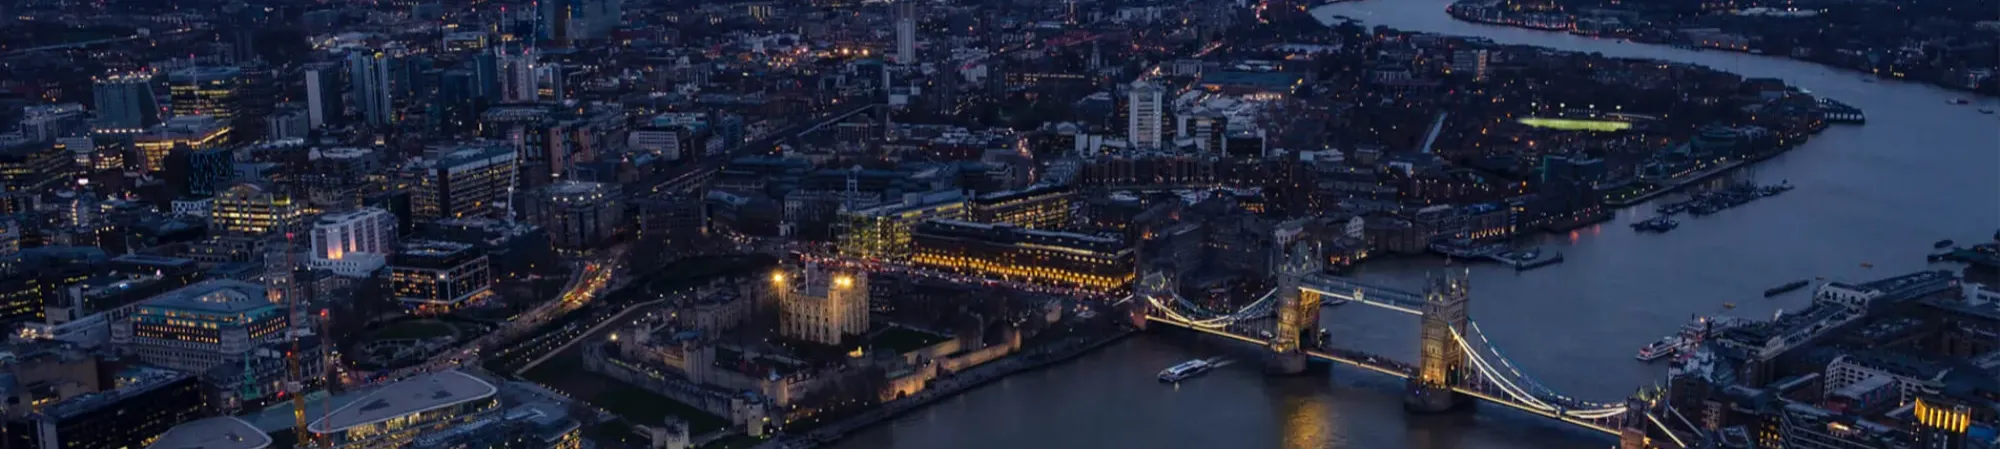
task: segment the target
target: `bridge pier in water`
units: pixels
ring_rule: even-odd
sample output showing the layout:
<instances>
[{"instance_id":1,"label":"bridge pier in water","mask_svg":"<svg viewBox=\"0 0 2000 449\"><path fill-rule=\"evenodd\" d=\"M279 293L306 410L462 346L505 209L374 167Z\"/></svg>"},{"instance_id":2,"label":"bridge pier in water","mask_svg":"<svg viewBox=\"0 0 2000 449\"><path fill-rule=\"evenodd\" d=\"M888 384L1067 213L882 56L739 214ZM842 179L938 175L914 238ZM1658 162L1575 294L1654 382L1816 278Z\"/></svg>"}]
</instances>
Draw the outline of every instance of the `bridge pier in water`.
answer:
<instances>
[{"instance_id":1,"label":"bridge pier in water","mask_svg":"<svg viewBox=\"0 0 2000 449\"><path fill-rule=\"evenodd\" d=\"M1317 246L1309 241L1299 241L1292 244L1276 276L1277 285L1272 294L1278 295L1275 299L1276 321L1268 347L1271 351L1266 361L1266 372L1275 375L1291 375L1306 372L1308 356L1305 343L1318 326L1321 307L1321 294L1305 291L1300 288L1305 277L1318 273L1322 269Z\"/></svg>"},{"instance_id":2,"label":"bridge pier in water","mask_svg":"<svg viewBox=\"0 0 2000 449\"><path fill-rule=\"evenodd\" d=\"M1420 357L1416 375L1409 377L1405 407L1415 413L1439 413L1459 408L1468 400L1452 389L1473 375L1465 354L1457 343L1459 337L1468 333L1469 272L1460 270L1432 276L1425 286L1423 312L1420 321Z\"/></svg>"}]
</instances>

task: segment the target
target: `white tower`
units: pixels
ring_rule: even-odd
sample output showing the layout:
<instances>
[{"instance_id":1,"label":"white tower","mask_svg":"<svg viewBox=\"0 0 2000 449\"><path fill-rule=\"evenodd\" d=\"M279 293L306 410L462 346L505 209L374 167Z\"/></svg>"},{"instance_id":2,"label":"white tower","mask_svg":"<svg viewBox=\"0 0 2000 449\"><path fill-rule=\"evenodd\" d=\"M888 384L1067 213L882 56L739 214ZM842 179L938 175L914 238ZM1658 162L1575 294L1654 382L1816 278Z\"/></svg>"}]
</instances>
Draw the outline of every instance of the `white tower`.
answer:
<instances>
[{"instance_id":1,"label":"white tower","mask_svg":"<svg viewBox=\"0 0 2000 449\"><path fill-rule=\"evenodd\" d=\"M1134 83L1128 92L1127 111L1127 137L1135 149L1159 149L1164 145L1163 115L1166 106L1162 89L1156 85L1142 81Z\"/></svg>"}]
</instances>

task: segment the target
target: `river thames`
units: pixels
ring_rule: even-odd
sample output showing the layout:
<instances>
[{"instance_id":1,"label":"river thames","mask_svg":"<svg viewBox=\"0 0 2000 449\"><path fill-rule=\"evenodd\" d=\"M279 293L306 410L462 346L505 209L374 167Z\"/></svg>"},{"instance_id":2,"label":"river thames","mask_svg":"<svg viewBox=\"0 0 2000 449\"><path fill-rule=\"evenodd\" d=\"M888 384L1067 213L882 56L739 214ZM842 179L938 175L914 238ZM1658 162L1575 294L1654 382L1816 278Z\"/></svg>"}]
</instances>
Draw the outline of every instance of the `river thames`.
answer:
<instances>
[{"instance_id":1,"label":"river thames","mask_svg":"<svg viewBox=\"0 0 2000 449\"><path fill-rule=\"evenodd\" d=\"M1867 126L1834 126L1793 151L1745 170L1736 177L1766 183L1789 181L1797 190L1702 218L1687 218L1672 234L1636 234L1626 224L1654 215L1651 203L1622 211L1614 221L1542 242L1566 255L1566 263L1524 273L1490 265L1472 265L1472 316L1493 343L1535 379L1572 397L1612 402L1661 377L1666 364L1643 364L1632 359L1638 347L1676 330L1694 314L1726 314L1758 318L1804 305L1804 292L1765 300L1762 290L1801 278L1862 281L1920 270L1932 241L1984 241L2000 226L2000 119L1975 112L2000 103L1982 98L1969 107L1948 103L1970 95L1912 83L1863 81L1862 74L1786 59L1713 51L1699 51L1453 21L1444 11L1449 0L1371 0L1322 6L1312 12L1324 22L1347 16L1369 26L1487 38L1496 42L1699 64L1752 77L1771 77L1866 110ZM834 447L845 449L1184 448L1602 448L1616 443L1614 438L1492 406L1465 415L1407 416L1400 407L1400 381L1352 369L1334 368L1330 375L1266 378L1240 346L1187 335L1153 333L1126 340L1073 362L1013 377L851 436ZM1339 345L1415 361L1416 325L1407 315L1350 305L1327 310L1323 322ZM1426 272L1442 267L1441 259L1410 258L1368 261L1353 274L1363 280L1416 291ZM1155 382L1156 371L1189 358L1230 356L1247 359L1173 387Z\"/></svg>"}]
</instances>

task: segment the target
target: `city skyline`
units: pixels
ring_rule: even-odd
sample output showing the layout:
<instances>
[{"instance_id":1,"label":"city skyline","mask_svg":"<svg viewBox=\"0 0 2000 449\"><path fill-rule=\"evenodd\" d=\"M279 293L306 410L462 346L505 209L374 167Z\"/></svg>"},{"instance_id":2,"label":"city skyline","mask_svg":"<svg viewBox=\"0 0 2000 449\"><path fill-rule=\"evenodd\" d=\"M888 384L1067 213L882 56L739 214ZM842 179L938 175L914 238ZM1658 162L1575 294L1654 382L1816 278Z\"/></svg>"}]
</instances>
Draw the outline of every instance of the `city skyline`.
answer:
<instances>
[{"instance_id":1,"label":"city skyline","mask_svg":"<svg viewBox=\"0 0 2000 449\"><path fill-rule=\"evenodd\" d=\"M1582 449L2000 448L2000 138L2000 14L1981 0L1940 0L1915 4L1536 0L840 2L549 0L401 4L114 0L10 5L0 19L0 224L0 448L452 448L967 449L1132 447Z\"/></svg>"}]
</instances>

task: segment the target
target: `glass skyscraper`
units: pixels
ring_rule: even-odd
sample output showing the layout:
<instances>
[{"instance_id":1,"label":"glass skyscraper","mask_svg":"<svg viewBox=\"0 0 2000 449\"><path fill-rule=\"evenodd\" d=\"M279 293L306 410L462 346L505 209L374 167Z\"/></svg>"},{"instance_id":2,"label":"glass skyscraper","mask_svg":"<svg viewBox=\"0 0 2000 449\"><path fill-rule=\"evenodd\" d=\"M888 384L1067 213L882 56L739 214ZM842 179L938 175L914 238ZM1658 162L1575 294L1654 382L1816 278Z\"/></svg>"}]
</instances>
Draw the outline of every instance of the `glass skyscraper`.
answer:
<instances>
[{"instance_id":1,"label":"glass skyscraper","mask_svg":"<svg viewBox=\"0 0 2000 449\"><path fill-rule=\"evenodd\" d=\"M242 71L235 67L194 67L171 72L169 76L171 103L171 112L176 116L207 115L226 122L235 116L239 106L242 84Z\"/></svg>"},{"instance_id":2,"label":"glass skyscraper","mask_svg":"<svg viewBox=\"0 0 2000 449\"><path fill-rule=\"evenodd\" d=\"M95 126L100 132L124 134L135 133L159 122L159 111L149 77L136 74L125 74L96 79L93 87L95 111L98 120Z\"/></svg>"}]
</instances>

